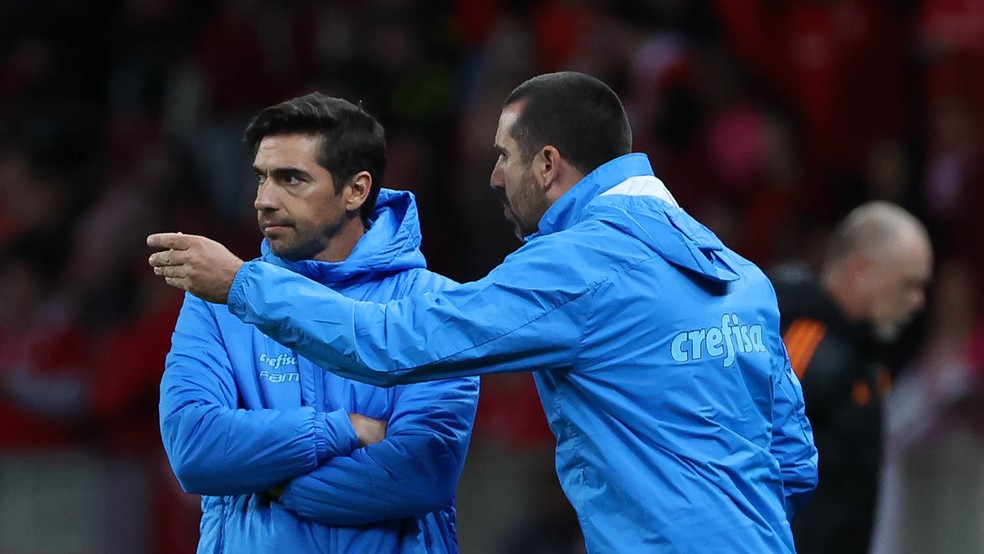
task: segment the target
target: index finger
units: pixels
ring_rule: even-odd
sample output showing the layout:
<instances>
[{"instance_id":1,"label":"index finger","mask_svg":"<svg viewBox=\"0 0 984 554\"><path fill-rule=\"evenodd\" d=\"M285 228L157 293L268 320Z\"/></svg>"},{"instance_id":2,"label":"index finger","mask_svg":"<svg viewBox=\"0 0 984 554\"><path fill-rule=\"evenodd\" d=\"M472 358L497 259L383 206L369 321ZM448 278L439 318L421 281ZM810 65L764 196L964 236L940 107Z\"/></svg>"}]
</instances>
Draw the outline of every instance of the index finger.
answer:
<instances>
[{"instance_id":1,"label":"index finger","mask_svg":"<svg viewBox=\"0 0 984 554\"><path fill-rule=\"evenodd\" d=\"M146 240L148 246L159 248L164 248L178 250L185 250L189 247L187 238L188 236L178 232L170 233L157 233L149 235Z\"/></svg>"}]
</instances>

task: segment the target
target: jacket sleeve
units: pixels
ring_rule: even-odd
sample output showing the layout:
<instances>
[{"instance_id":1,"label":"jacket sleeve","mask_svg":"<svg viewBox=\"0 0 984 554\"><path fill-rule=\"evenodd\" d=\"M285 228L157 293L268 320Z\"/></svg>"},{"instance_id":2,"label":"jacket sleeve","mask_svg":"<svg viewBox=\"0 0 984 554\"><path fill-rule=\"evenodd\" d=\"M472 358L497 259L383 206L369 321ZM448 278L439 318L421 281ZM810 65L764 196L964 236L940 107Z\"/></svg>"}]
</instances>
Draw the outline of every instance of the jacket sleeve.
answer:
<instances>
[{"instance_id":1,"label":"jacket sleeve","mask_svg":"<svg viewBox=\"0 0 984 554\"><path fill-rule=\"evenodd\" d=\"M416 294L400 300L382 304L352 300L289 271L261 261L248 262L238 271L229 294L229 310L246 323L252 324L271 337L340 376L380 386L498 372L568 369L577 355L584 320L588 315L585 305L600 282L592 282L591 268L559 267L530 243L509 257L486 278L437 293Z\"/></svg>"},{"instance_id":2,"label":"jacket sleeve","mask_svg":"<svg viewBox=\"0 0 984 554\"><path fill-rule=\"evenodd\" d=\"M238 395L230 360L213 314L204 302L188 295L177 321L160 388L160 428L165 449L173 471L186 492L210 495L243 494L260 491L310 471L332 456L347 455L358 446L358 440L347 414L341 410L329 413L317 412L312 407L300 407L290 410L237 410Z\"/></svg>"},{"instance_id":3,"label":"jacket sleeve","mask_svg":"<svg viewBox=\"0 0 984 554\"><path fill-rule=\"evenodd\" d=\"M774 396L773 411L773 427L771 451L779 462L783 482L787 519L791 521L798 511L810 497L818 483L818 453L814 443L811 425L806 415L801 385L791 367L787 353L781 341L779 341L779 354L774 359L780 362L773 379Z\"/></svg>"},{"instance_id":4,"label":"jacket sleeve","mask_svg":"<svg viewBox=\"0 0 984 554\"><path fill-rule=\"evenodd\" d=\"M830 418L836 417L841 399L850 397L852 389L859 378L865 375L866 361L858 355L857 351L839 338L830 333L825 333L812 350L804 353L799 341L788 333L785 338L795 365L793 369L799 377L810 418L819 428L829 427Z\"/></svg>"},{"instance_id":5,"label":"jacket sleeve","mask_svg":"<svg viewBox=\"0 0 984 554\"><path fill-rule=\"evenodd\" d=\"M465 458L478 401L478 378L467 378L408 385L400 392L383 441L354 451L351 455L333 458L315 470L288 483L281 497L284 506L304 518L331 525L352 525L416 516L435 511L452 502Z\"/></svg>"}]
</instances>

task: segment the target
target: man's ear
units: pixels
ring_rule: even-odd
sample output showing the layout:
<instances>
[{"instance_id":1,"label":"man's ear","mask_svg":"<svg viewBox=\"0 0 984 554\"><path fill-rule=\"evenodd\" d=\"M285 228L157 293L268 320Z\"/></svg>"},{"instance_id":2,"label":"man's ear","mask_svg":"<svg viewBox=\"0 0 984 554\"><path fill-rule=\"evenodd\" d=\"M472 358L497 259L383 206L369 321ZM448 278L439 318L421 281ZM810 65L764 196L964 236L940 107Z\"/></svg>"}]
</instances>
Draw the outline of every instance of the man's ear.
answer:
<instances>
[{"instance_id":1,"label":"man's ear","mask_svg":"<svg viewBox=\"0 0 984 554\"><path fill-rule=\"evenodd\" d=\"M545 145L534 158L533 165L534 174L538 177L538 182L547 190L557 181L561 175L561 165L562 159L559 151L553 145Z\"/></svg>"},{"instance_id":2,"label":"man's ear","mask_svg":"<svg viewBox=\"0 0 984 554\"><path fill-rule=\"evenodd\" d=\"M347 211L359 211L369 195L372 185L372 175L367 171L362 171L354 175L343 192L347 194L345 201L345 207Z\"/></svg>"},{"instance_id":3,"label":"man's ear","mask_svg":"<svg viewBox=\"0 0 984 554\"><path fill-rule=\"evenodd\" d=\"M546 145L538 152L533 161L533 171L541 188L551 202L556 200L580 180L584 177L560 152L557 148L551 145Z\"/></svg>"}]
</instances>

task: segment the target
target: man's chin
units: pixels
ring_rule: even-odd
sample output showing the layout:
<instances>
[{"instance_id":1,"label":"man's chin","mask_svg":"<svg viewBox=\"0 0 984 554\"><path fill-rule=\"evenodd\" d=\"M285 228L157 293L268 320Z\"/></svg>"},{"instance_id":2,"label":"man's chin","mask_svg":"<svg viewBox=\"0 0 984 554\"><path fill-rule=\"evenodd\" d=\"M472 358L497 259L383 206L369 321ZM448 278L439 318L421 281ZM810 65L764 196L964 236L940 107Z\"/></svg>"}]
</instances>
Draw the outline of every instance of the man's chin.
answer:
<instances>
[{"instance_id":1,"label":"man's chin","mask_svg":"<svg viewBox=\"0 0 984 554\"><path fill-rule=\"evenodd\" d=\"M508 208L504 210L504 216L507 223L512 227L514 235L521 241L523 240L523 233L521 227L511 213Z\"/></svg>"},{"instance_id":2,"label":"man's chin","mask_svg":"<svg viewBox=\"0 0 984 554\"><path fill-rule=\"evenodd\" d=\"M301 258L296 250L287 246L268 239L268 244L272 253L283 260L290 261L297 261Z\"/></svg>"},{"instance_id":3,"label":"man's chin","mask_svg":"<svg viewBox=\"0 0 984 554\"><path fill-rule=\"evenodd\" d=\"M524 242L525 235L522 229L516 224L513 225L514 229L513 230L516 237L520 242Z\"/></svg>"},{"instance_id":4,"label":"man's chin","mask_svg":"<svg viewBox=\"0 0 984 554\"><path fill-rule=\"evenodd\" d=\"M525 237L526 237L534 232L525 230L517 218L516 218L508 208L505 211L505 218L510 225L512 226L514 235L522 242L525 242Z\"/></svg>"},{"instance_id":5,"label":"man's chin","mask_svg":"<svg viewBox=\"0 0 984 554\"><path fill-rule=\"evenodd\" d=\"M876 340L885 344L891 343L898 339L905 324L900 322L890 322L888 323L874 324L873 329Z\"/></svg>"}]
</instances>

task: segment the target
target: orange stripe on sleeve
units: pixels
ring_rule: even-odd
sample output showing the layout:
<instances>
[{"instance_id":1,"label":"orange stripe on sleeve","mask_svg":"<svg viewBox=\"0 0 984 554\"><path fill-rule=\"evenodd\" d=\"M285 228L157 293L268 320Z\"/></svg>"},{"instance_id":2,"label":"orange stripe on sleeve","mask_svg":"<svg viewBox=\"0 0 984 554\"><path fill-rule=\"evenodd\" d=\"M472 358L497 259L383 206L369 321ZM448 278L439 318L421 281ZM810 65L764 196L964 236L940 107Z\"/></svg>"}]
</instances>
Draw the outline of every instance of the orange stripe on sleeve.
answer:
<instances>
[{"instance_id":1,"label":"orange stripe on sleeve","mask_svg":"<svg viewBox=\"0 0 984 554\"><path fill-rule=\"evenodd\" d=\"M856 405L862 406L869 404L871 397L871 392L867 383L863 380L857 380L853 386L852 391L852 399Z\"/></svg>"},{"instance_id":2,"label":"orange stripe on sleeve","mask_svg":"<svg viewBox=\"0 0 984 554\"><path fill-rule=\"evenodd\" d=\"M812 321L800 319L795 321L787 331L783 338L791 361L795 368L799 367L799 359L803 350L804 344L808 340L812 333Z\"/></svg>"},{"instance_id":3,"label":"orange stripe on sleeve","mask_svg":"<svg viewBox=\"0 0 984 554\"><path fill-rule=\"evenodd\" d=\"M811 319L797 319L788 329L783 337L790 359L792 367L797 376L802 379L816 350L826 333L826 328L821 322Z\"/></svg>"},{"instance_id":4,"label":"orange stripe on sleeve","mask_svg":"<svg viewBox=\"0 0 984 554\"><path fill-rule=\"evenodd\" d=\"M883 395L886 394L892 385L892 381L890 373L886 368L883 367L878 370L876 382L879 394Z\"/></svg>"}]
</instances>

